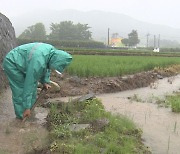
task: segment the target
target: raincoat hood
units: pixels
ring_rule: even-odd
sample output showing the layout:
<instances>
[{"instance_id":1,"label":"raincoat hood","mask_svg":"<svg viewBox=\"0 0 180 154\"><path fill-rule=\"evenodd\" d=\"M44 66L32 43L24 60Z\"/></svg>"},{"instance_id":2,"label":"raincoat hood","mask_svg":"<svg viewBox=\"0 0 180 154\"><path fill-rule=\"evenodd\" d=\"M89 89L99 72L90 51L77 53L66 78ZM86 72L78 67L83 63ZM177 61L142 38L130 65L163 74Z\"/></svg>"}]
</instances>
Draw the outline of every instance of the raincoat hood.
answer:
<instances>
[{"instance_id":1,"label":"raincoat hood","mask_svg":"<svg viewBox=\"0 0 180 154\"><path fill-rule=\"evenodd\" d=\"M52 55L49 62L49 68L52 70L56 70L61 73L64 71L65 67L69 65L72 60L72 56L66 52L65 52L61 50L55 50L55 51Z\"/></svg>"}]
</instances>

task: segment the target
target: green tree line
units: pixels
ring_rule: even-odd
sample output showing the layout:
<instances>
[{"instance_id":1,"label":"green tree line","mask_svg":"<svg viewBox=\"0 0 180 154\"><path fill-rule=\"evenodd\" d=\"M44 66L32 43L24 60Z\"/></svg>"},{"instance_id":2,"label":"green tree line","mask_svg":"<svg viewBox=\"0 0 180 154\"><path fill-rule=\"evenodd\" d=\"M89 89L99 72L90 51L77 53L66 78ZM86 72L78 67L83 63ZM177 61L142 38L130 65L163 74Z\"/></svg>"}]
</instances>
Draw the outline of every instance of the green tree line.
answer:
<instances>
[{"instance_id":1,"label":"green tree line","mask_svg":"<svg viewBox=\"0 0 180 154\"><path fill-rule=\"evenodd\" d=\"M59 23L51 23L50 27L50 31L49 35L47 35L45 27L43 23L37 23L34 25L27 27L18 38L19 43L34 41L40 40L44 42L49 42L52 40L54 44L58 44L60 47L60 43L57 43L57 41L61 42L61 47L62 46L69 47L92 47L94 44L94 48L98 48L105 47L105 45L101 42L102 43L98 42L92 40L92 33L90 30L91 27L87 24L83 24L79 23L75 24L71 21L63 21ZM131 47L135 47L140 41L138 38L138 34L136 30L132 30L132 32L128 34L128 38L123 38L122 43L126 46Z\"/></svg>"},{"instance_id":2,"label":"green tree line","mask_svg":"<svg viewBox=\"0 0 180 154\"><path fill-rule=\"evenodd\" d=\"M87 25L89 24L79 24L81 23L75 24L71 21L62 21L64 22L56 23L52 23L50 26L51 33L48 35L46 33L45 27L43 23L36 23L36 24L29 27L17 38L22 39L28 39L35 40L33 39L40 40L80 40L87 41L92 39L92 32L88 29L92 28Z\"/></svg>"}]
</instances>

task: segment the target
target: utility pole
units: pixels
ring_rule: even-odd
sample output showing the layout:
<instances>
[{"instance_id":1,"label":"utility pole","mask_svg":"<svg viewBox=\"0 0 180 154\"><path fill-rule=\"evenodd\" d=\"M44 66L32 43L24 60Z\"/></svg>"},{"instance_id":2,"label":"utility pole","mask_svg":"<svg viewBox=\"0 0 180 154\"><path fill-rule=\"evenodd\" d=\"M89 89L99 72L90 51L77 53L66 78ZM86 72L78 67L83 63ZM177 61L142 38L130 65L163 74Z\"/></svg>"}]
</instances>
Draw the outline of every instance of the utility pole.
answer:
<instances>
[{"instance_id":1,"label":"utility pole","mask_svg":"<svg viewBox=\"0 0 180 154\"><path fill-rule=\"evenodd\" d=\"M154 50L156 47L156 36L154 34Z\"/></svg>"},{"instance_id":2,"label":"utility pole","mask_svg":"<svg viewBox=\"0 0 180 154\"><path fill-rule=\"evenodd\" d=\"M150 34L148 32L146 36L147 36L147 49L149 45L149 38Z\"/></svg>"},{"instance_id":3,"label":"utility pole","mask_svg":"<svg viewBox=\"0 0 180 154\"><path fill-rule=\"evenodd\" d=\"M158 48L160 48L160 35L159 33L158 42Z\"/></svg>"},{"instance_id":4,"label":"utility pole","mask_svg":"<svg viewBox=\"0 0 180 154\"><path fill-rule=\"evenodd\" d=\"M109 45L109 34L110 28L108 28L108 47Z\"/></svg>"}]
</instances>

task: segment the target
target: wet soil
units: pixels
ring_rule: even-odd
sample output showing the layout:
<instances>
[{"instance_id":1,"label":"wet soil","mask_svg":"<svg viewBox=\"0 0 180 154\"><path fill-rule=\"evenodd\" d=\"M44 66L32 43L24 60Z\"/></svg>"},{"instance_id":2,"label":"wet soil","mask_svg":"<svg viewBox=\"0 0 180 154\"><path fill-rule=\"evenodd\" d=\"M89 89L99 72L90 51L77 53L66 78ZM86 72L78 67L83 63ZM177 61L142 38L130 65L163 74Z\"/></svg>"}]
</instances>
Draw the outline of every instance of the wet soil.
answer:
<instances>
[{"instance_id":1,"label":"wet soil","mask_svg":"<svg viewBox=\"0 0 180 154\"><path fill-rule=\"evenodd\" d=\"M44 119L47 115L48 114L47 110L45 110L41 108L36 108L35 113L35 118L33 119L28 119L30 120L22 124L22 121L15 118L15 116L13 106L11 99L11 91L12 90L8 89L0 96L0 125L0 154L10 154L14 153L19 154L24 154L30 152L36 153L36 149L40 149L45 147L48 143L49 142L48 137L48 131L44 128L46 127L42 126L45 121L45 119Z\"/></svg>"}]
</instances>

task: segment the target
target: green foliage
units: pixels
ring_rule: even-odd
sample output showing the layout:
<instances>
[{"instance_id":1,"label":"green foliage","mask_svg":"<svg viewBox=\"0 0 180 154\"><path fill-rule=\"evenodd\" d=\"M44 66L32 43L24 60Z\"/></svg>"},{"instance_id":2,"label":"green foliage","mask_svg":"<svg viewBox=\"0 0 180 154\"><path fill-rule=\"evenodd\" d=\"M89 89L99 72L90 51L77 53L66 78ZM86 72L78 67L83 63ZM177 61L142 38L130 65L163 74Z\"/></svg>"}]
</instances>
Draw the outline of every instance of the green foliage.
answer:
<instances>
[{"instance_id":1,"label":"green foliage","mask_svg":"<svg viewBox=\"0 0 180 154\"><path fill-rule=\"evenodd\" d=\"M54 23L52 23L50 28L51 30L51 32L49 36L49 39L56 40L90 40L91 38L91 32L89 30L90 26L89 28L88 24L83 24L77 23L79 24L73 24L73 22L71 21L62 21L64 22L60 22L60 24Z\"/></svg>"},{"instance_id":2,"label":"green foliage","mask_svg":"<svg viewBox=\"0 0 180 154\"><path fill-rule=\"evenodd\" d=\"M140 41L138 38L138 34L136 30L132 30L132 32L128 34L128 38L124 38L122 41L122 43L126 46L135 47Z\"/></svg>"},{"instance_id":3,"label":"green foliage","mask_svg":"<svg viewBox=\"0 0 180 154\"><path fill-rule=\"evenodd\" d=\"M169 103L171 106L172 111L175 112L180 112L180 95L176 95L174 96L169 96L167 99Z\"/></svg>"},{"instance_id":4,"label":"green foliage","mask_svg":"<svg viewBox=\"0 0 180 154\"><path fill-rule=\"evenodd\" d=\"M104 48L105 46L102 42L92 41L93 40L86 41L80 40L82 41L76 40L68 40L70 41L64 40L45 40L31 39L33 40L25 39L17 39L17 44L20 45L28 43L37 42L41 42L50 44L56 47L61 49L62 48L66 47L71 48Z\"/></svg>"},{"instance_id":5,"label":"green foliage","mask_svg":"<svg viewBox=\"0 0 180 154\"><path fill-rule=\"evenodd\" d=\"M141 133L130 120L122 116L115 116L108 112L106 112L101 102L97 98L89 101L84 102L72 103L71 102L56 106L53 105L51 108L49 118L50 116L51 132L51 145L49 146L51 151L57 153L78 154L82 154L86 153L90 154L99 153L103 153L107 154L114 153L146 153L147 151L146 149L142 148L143 146L140 140ZM68 114L66 115L70 117L68 119L76 118L79 120L75 120L77 124L86 123L90 124L95 120L102 118L105 118L109 120L109 124L105 126L103 130L94 131L93 126L87 129L76 131L69 130L69 126L75 122L71 121L65 121L58 124L56 122L57 118L53 119L53 117L57 117L58 113L61 117L61 113Z\"/></svg>"},{"instance_id":6,"label":"green foliage","mask_svg":"<svg viewBox=\"0 0 180 154\"><path fill-rule=\"evenodd\" d=\"M99 118L102 118L106 116L106 111L105 113L104 107L100 101L95 99L96 100L88 101L86 102L85 107L82 111L82 121L80 122L91 122Z\"/></svg>"},{"instance_id":7,"label":"green foliage","mask_svg":"<svg viewBox=\"0 0 180 154\"><path fill-rule=\"evenodd\" d=\"M46 39L46 33L44 24L40 23L36 23L36 24L29 27L17 38L22 39L33 39L31 40L35 39L44 40Z\"/></svg>"},{"instance_id":8,"label":"green foliage","mask_svg":"<svg viewBox=\"0 0 180 154\"><path fill-rule=\"evenodd\" d=\"M48 120L51 121L51 125L55 126L56 125L61 125L67 123L77 123L78 121L76 120L79 120L73 117L68 115L72 115L74 110L72 109L74 108L73 105L66 104L65 106L64 103L61 107L61 110L58 110L56 105L52 105L51 108L49 116L48 115Z\"/></svg>"},{"instance_id":9,"label":"green foliage","mask_svg":"<svg viewBox=\"0 0 180 154\"><path fill-rule=\"evenodd\" d=\"M132 32L128 34L128 38L129 46L136 46L140 41L138 38L138 34L136 30L132 30Z\"/></svg>"},{"instance_id":10,"label":"green foliage","mask_svg":"<svg viewBox=\"0 0 180 154\"><path fill-rule=\"evenodd\" d=\"M173 113L174 112L180 112L180 94L178 93L173 94L175 95L167 95L165 99L161 99L157 97L155 97L155 102L161 107L171 107Z\"/></svg>"},{"instance_id":11,"label":"green foliage","mask_svg":"<svg viewBox=\"0 0 180 154\"><path fill-rule=\"evenodd\" d=\"M122 43L126 46L130 45L129 44L129 40L127 38L123 38L125 39L122 39Z\"/></svg>"},{"instance_id":12,"label":"green foliage","mask_svg":"<svg viewBox=\"0 0 180 154\"><path fill-rule=\"evenodd\" d=\"M180 62L179 58L175 57L156 57L150 56L152 57L144 56L96 56L74 55L73 58L72 64L67 68L67 72L71 75L76 75L82 77L101 76L99 77L112 76L119 76L136 73L138 72L151 70L156 67L165 67L169 65L176 64L180 64Z\"/></svg>"}]
</instances>

